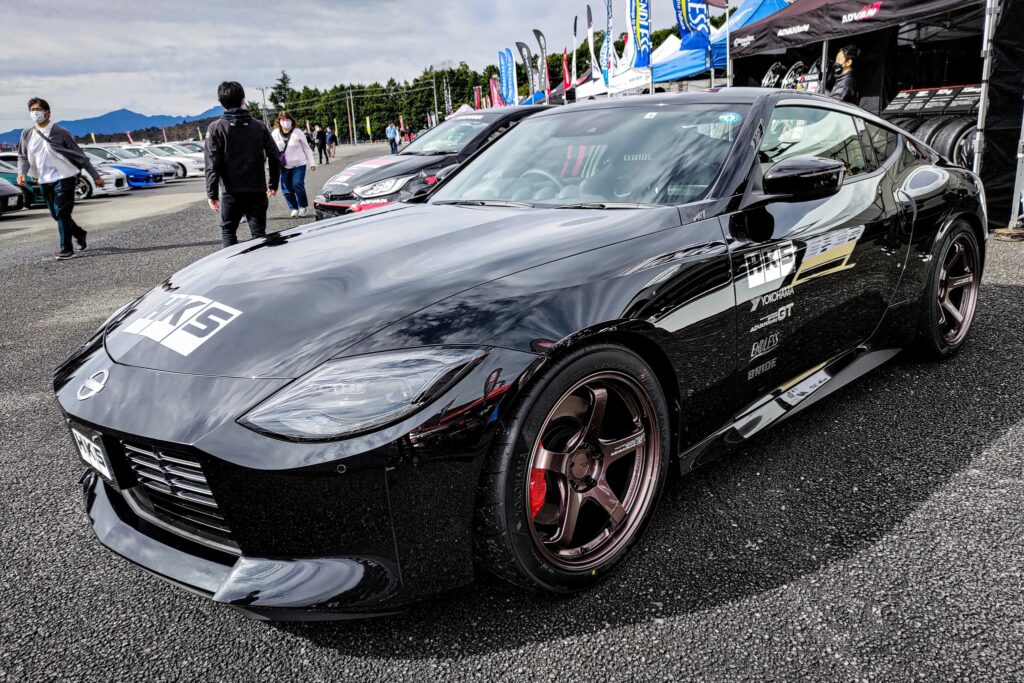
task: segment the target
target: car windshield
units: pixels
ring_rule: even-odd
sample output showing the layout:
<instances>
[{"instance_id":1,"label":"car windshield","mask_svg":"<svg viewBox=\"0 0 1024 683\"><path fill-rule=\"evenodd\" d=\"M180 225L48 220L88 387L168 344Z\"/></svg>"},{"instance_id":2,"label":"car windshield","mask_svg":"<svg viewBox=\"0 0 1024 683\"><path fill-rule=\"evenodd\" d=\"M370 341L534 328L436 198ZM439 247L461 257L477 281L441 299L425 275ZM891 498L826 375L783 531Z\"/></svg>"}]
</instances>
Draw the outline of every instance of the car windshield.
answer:
<instances>
[{"instance_id":1,"label":"car windshield","mask_svg":"<svg viewBox=\"0 0 1024 683\"><path fill-rule=\"evenodd\" d=\"M525 120L463 168L430 199L431 203L511 203L537 207L594 208L688 203L703 195L718 174L747 113L747 106L718 104L714 105L660 105L568 110Z\"/></svg>"},{"instance_id":2,"label":"car windshield","mask_svg":"<svg viewBox=\"0 0 1024 683\"><path fill-rule=\"evenodd\" d=\"M418 155L451 154L460 152L479 134L488 127L493 120L493 115L473 114L467 114L454 117L425 132L402 150L401 155Z\"/></svg>"},{"instance_id":3,"label":"car windshield","mask_svg":"<svg viewBox=\"0 0 1024 683\"><path fill-rule=\"evenodd\" d=\"M103 160L110 161L117 161L121 159L110 152L106 150L94 148L88 148L84 150L90 156Z\"/></svg>"},{"instance_id":4,"label":"car windshield","mask_svg":"<svg viewBox=\"0 0 1024 683\"><path fill-rule=\"evenodd\" d=\"M203 149L201 145L194 143L181 143L180 146L189 151L195 153L202 153Z\"/></svg>"},{"instance_id":5,"label":"car windshield","mask_svg":"<svg viewBox=\"0 0 1024 683\"><path fill-rule=\"evenodd\" d=\"M146 149L146 153L147 152L155 156L170 156L171 153L162 148L156 147L151 147Z\"/></svg>"},{"instance_id":6,"label":"car windshield","mask_svg":"<svg viewBox=\"0 0 1024 683\"><path fill-rule=\"evenodd\" d=\"M16 172L15 167L0 159L0 171L7 172Z\"/></svg>"},{"instance_id":7,"label":"car windshield","mask_svg":"<svg viewBox=\"0 0 1024 683\"><path fill-rule=\"evenodd\" d=\"M138 158L146 155L141 150L135 149L115 148L108 150L117 157L124 159Z\"/></svg>"}]
</instances>

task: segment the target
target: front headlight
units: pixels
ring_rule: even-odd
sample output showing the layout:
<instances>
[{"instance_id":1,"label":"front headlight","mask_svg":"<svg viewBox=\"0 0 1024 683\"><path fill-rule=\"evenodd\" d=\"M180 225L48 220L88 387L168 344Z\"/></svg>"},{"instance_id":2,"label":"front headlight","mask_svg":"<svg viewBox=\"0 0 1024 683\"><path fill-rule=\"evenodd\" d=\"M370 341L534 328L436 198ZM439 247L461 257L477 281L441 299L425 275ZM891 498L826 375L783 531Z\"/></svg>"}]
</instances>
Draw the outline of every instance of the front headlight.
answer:
<instances>
[{"instance_id":1,"label":"front headlight","mask_svg":"<svg viewBox=\"0 0 1024 683\"><path fill-rule=\"evenodd\" d=\"M373 198L388 195L398 191L416 175L410 175L391 178L354 188L354 194L362 198Z\"/></svg>"},{"instance_id":2,"label":"front headlight","mask_svg":"<svg viewBox=\"0 0 1024 683\"><path fill-rule=\"evenodd\" d=\"M330 361L284 388L241 418L240 423L254 430L297 440L317 441L330 440L365 432L391 424L416 412L446 390L487 353L484 349L431 347L360 356Z\"/></svg>"}]
</instances>

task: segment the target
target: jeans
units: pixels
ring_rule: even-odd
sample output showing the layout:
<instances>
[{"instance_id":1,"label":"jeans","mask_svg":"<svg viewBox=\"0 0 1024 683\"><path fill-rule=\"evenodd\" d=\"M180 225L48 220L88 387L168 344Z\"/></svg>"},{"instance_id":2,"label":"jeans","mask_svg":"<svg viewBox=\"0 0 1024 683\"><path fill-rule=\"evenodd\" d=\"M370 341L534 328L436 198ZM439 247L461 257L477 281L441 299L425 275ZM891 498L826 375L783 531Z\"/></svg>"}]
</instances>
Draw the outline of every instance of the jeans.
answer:
<instances>
[{"instance_id":1,"label":"jeans","mask_svg":"<svg viewBox=\"0 0 1024 683\"><path fill-rule=\"evenodd\" d=\"M74 176L53 182L41 184L45 201L52 217L56 220L59 234L61 252L73 252L72 238L82 238L87 233L74 220L71 215L74 207L75 193L77 180Z\"/></svg>"},{"instance_id":2,"label":"jeans","mask_svg":"<svg viewBox=\"0 0 1024 683\"><path fill-rule=\"evenodd\" d=\"M280 186L289 210L294 210L308 207L308 201L304 183L307 167L304 165L292 168L282 168L280 178Z\"/></svg>"},{"instance_id":3,"label":"jeans","mask_svg":"<svg viewBox=\"0 0 1024 683\"><path fill-rule=\"evenodd\" d=\"M394 137L389 139L391 154L398 154L398 141Z\"/></svg>"},{"instance_id":4,"label":"jeans","mask_svg":"<svg viewBox=\"0 0 1024 683\"><path fill-rule=\"evenodd\" d=\"M240 192L231 194L222 194L220 200L221 226L221 233L223 246L227 247L238 243L236 232L243 215L247 222L252 238L264 237L266 233L266 214L268 206L268 199L265 192Z\"/></svg>"}]
</instances>

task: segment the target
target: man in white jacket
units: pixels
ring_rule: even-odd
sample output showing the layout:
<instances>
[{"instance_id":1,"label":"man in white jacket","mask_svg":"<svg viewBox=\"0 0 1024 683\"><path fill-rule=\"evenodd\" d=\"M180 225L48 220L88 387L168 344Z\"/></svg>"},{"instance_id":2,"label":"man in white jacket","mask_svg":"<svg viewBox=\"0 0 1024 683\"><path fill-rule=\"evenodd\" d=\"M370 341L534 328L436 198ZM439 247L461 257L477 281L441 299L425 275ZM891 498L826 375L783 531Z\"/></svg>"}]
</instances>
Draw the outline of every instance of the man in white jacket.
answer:
<instances>
[{"instance_id":1,"label":"man in white jacket","mask_svg":"<svg viewBox=\"0 0 1024 683\"><path fill-rule=\"evenodd\" d=\"M312 152L305 135L297 129L295 119L287 112L281 112L271 135L279 150L281 165L280 188L293 218L299 216L305 217L308 212L308 201L305 185L305 177L307 166L314 171L316 167Z\"/></svg>"}]
</instances>

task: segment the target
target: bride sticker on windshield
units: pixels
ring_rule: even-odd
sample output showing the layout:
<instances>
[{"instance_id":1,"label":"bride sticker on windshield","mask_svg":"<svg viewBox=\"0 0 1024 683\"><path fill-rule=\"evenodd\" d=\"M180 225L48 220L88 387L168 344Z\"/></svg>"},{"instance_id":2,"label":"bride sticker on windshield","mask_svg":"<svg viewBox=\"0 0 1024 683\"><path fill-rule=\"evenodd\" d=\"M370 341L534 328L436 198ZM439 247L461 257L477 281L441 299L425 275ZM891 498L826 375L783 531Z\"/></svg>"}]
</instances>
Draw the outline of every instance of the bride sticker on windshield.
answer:
<instances>
[{"instance_id":1,"label":"bride sticker on windshield","mask_svg":"<svg viewBox=\"0 0 1024 683\"><path fill-rule=\"evenodd\" d=\"M741 114L734 112L726 112L719 115L718 119L719 123L727 125L734 125L738 124L741 120Z\"/></svg>"}]
</instances>

